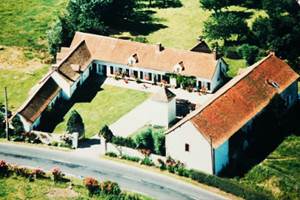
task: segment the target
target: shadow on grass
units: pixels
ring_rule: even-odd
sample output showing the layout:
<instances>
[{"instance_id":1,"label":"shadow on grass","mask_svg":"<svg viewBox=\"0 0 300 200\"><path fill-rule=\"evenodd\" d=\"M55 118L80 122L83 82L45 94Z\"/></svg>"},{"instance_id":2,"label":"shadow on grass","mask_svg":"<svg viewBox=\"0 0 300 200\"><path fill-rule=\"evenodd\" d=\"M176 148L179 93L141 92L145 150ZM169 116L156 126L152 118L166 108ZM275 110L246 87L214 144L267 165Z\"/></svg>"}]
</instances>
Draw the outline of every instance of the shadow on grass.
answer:
<instances>
[{"instance_id":1,"label":"shadow on grass","mask_svg":"<svg viewBox=\"0 0 300 200\"><path fill-rule=\"evenodd\" d=\"M92 138L90 139L85 139L81 141L80 142L78 148L88 148L94 145L100 144L100 139Z\"/></svg>"},{"instance_id":2,"label":"shadow on grass","mask_svg":"<svg viewBox=\"0 0 300 200\"><path fill-rule=\"evenodd\" d=\"M105 77L95 76L90 76L84 83L84 84L77 89L70 100L59 99L55 105L51 108L45 111L42 115L41 119L40 124L36 129L37 130L47 132L53 132L56 126L60 123L64 121L64 117L73 106L76 103L91 102L98 92L102 90L101 86L105 80Z\"/></svg>"},{"instance_id":3,"label":"shadow on grass","mask_svg":"<svg viewBox=\"0 0 300 200\"><path fill-rule=\"evenodd\" d=\"M145 36L150 34L151 33L168 27L160 23L163 20L154 17L152 16L156 13L155 12L151 10L138 10L129 18L125 20L116 22L111 22L111 27L109 30L109 34L120 34L124 32L130 32L130 34L134 36L141 35Z\"/></svg>"},{"instance_id":4,"label":"shadow on grass","mask_svg":"<svg viewBox=\"0 0 300 200\"><path fill-rule=\"evenodd\" d=\"M183 6L183 5L180 0L158 0L160 1L154 0L144 0L140 2L141 6L143 7L160 8L178 8Z\"/></svg>"},{"instance_id":5,"label":"shadow on grass","mask_svg":"<svg viewBox=\"0 0 300 200\"><path fill-rule=\"evenodd\" d=\"M280 113L280 118L275 117L277 114L269 110L256 117L255 121L253 123L254 129L245 136L248 137L247 141L249 141L249 147L243 152L243 143L245 135L245 132L240 131L233 136L229 141L229 147L230 163L224 170L221 174L221 176L226 177L242 177L250 170L256 165L260 163L270 155L283 141L286 137L292 134L300 135L299 120L300 107L298 103L292 108L286 114Z\"/></svg>"}]
</instances>

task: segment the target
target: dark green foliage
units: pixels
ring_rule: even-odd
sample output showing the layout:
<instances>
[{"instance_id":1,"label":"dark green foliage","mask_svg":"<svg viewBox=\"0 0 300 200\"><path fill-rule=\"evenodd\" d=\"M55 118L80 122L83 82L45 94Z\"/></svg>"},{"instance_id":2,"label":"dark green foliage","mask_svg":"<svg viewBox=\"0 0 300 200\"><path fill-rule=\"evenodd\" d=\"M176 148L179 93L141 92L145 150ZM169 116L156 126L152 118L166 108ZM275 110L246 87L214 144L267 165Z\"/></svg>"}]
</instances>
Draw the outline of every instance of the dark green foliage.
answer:
<instances>
[{"instance_id":1,"label":"dark green foliage","mask_svg":"<svg viewBox=\"0 0 300 200\"><path fill-rule=\"evenodd\" d=\"M231 37L235 36L239 37L246 34L248 30L247 25L245 19L240 12L221 12L223 13L216 14L212 14L212 15L206 23L205 21L204 28L204 35L208 38L212 40L220 40L218 39L224 40L225 44Z\"/></svg>"},{"instance_id":2,"label":"dark green foliage","mask_svg":"<svg viewBox=\"0 0 300 200\"><path fill-rule=\"evenodd\" d=\"M19 116L17 114L12 120L12 124L14 128L14 131L16 135L20 135L20 134L24 133L24 127L22 122L21 121Z\"/></svg>"},{"instance_id":3,"label":"dark green foliage","mask_svg":"<svg viewBox=\"0 0 300 200\"><path fill-rule=\"evenodd\" d=\"M257 191L251 188L241 184L238 182L234 180L225 179L210 175L194 170L190 170L190 177L194 180L198 182L206 184L210 186L216 187L226 192L230 193L248 200L264 200L273 199L272 195L268 193L261 191Z\"/></svg>"},{"instance_id":4,"label":"dark green foliage","mask_svg":"<svg viewBox=\"0 0 300 200\"><path fill-rule=\"evenodd\" d=\"M5 118L4 114L0 112L0 138L5 137Z\"/></svg>"},{"instance_id":5,"label":"dark green foliage","mask_svg":"<svg viewBox=\"0 0 300 200\"><path fill-rule=\"evenodd\" d=\"M99 135L101 135L106 141L107 142L111 142L114 136L112 132L107 125L104 125L101 129L99 133Z\"/></svg>"},{"instance_id":6,"label":"dark green foliage","mask_svg":"<svg viewBox=\"0 0 300 200\"><path fill-rule=\"evenodd\" d=\"M281 1L275 0L263 0L259 1L249 0L245 1L235 0L234 1L200 0L203 8L214 11L209 20L205 24L204 31L206 38L213 40L223 40L225 46L229 46L228 41L236 45L245 44L253 45L265 50L273 50L278 56L288 60L291 65L295 67L300 65L300 48L293 48L296 46L300 46L300 4L295 0L285 0ZM253 8L262 10L267 13L267 17L257 17L254 21L251 27L246 25L245 20L252 18L251 11L248 10ZM232 5L247 7L246 11L238 12L232 12L227 8ZM251 55L248 54L248 64L254 62L257 49L251 48Z\"/></svg>"},{"instance_id":7,"label":"dark green foliage","mask_svg":"<svg viewBox=\"0 0 300 200\"><path fill-rule=\"evenodd\" d=\"M152 153L154 150L154 142L151 129L147 129L141 133L140 134L136 136L135 140L137 147L137 148L142 149L147 149L151 151Z\"/></svg>"},{"instance_id":8,"label":"dark green foliage","mask_svg":"<svg viewBox=\"0 0 300 200\"><path fill-rule=\"evenodd\" d=\"M126 155L122 155L121 158L122 159L123 159L135 162L140 162L141 159L138 157L130 156Z\"/></svg>"},{"instance_id":9,"label":"dark green foliage","mask_svg":"<svg viewBox=\"0 0 300 200\"><path fill-rule=\"evenodd\" d=\"M119 187L118 183L113 182L109 181L105 181L100 184L101 193L108 195L120 195L121 191L120 187Z\"/></svg>"},{"instance_id":10,"label":"dark green foliage","mask_svg":"<svg viewBox=\"0 0 300 200\"><path fill-rule=\"evenodd\" d=\"M84 134L84 124L82 119L79 113L75 110L74 109L71 113L71 115L69 119L68 118L67 127L67 132L70 133L78 132L79 134L79 138L81 138Z\"/></svg>"},{"instance_id":11,"label":"dark green foliage","mask_svg":"<svg viewBox=\"0 0 300 200\"><path fill-rule=\"evenodd\" d=\"M133 139L128 137L126 138L119 136L113 136L112 140L111 141L112 143L117 145L120 146L125 146L131 148L136 148L136 144L134 140Z\"/></svg>"},{"instance_id":12,"label":"dark green foliage","mask_svg":"<svg viewBox=\"0 0 300 200\"><path fill-rule=\"evenodd\" d=\"M154 164L152 160L147 156L141 161L141 164L149 166L153 166Z\"/></svg>"},{"instance_id":13,"label":"dark green foliage","mask_svg":"<svg viewBox=\"0 0 300 200\"><path fill-rule=\"evenodd\" d=\"M229 46L231 47L226 47L224 51L224 55L228 58L235 59L241 59L242 57L240 53L240 51L239 53L237 47L233 46Z\"/></svg>"},{"instance_id":14,"label":"dark green foliage","mask_svg":"<svg viewBox=\"0 0 300 200\"><path fill-rule=\"evenodd\" d=\"M159 155L163 155L164 157L165 153L165 135L163 131L154 131L153 133L152 131L152 135L154 140L154 153Z\"/></svg>"},{"instance_id":15,"label":"dark green foliage","mask_svg":"<svg viewBox=\"0 0 300 200\"><path fill-rule=\"evenodd\" d=\"M248 65L250 65L254 64L257 60L257 58L259 51L258 47L253 45L243 44L245 45L240 46L238 50L239 54L242 55L242 56L246 61Z\"/></svg>"},{"instance_id":16,"label":"dark green foliage","mask_svg":"<svg viewBox=\"0 0 300 200\"><path fill-rule=\"evenodd\" d=\"M108 156L111 157L117 157L117 154L113 152L108 152L104 154Z\"/></svg>"}]
</instances>

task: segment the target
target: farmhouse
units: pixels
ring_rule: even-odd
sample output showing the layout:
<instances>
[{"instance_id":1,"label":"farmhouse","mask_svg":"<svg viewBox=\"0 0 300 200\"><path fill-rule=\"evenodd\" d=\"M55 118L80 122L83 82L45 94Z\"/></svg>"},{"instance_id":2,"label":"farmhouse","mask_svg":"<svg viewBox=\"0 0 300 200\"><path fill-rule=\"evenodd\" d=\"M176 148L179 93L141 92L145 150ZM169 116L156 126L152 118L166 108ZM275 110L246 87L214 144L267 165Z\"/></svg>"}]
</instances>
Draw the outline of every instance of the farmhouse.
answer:
<instances>
[{"instance_id":1,"label":"farmhouse","mask_svg":"<svg viewBox=\"0 0 300 200\"><path fill-rule=\"evenodd\" d=\"M208 93L212 93L224 84L227 66L222 58L218 58L214 52L205 53L198 50L193 51L181 50L163 47L161 44L154 45L141 43L91 34L76 32L70 47L63 47L57 57L57 62L52 67L52 69L39 84L38 89L21 108L18 113L25 126L25 130L29 131L38 126L40 117L49 104L55 103L59 98L70 99L76 90L85 82L88 77L95 76L114 77L118 76L130 80L139 80L142 82L153 84L154 83L163 85L176 86L176 76L184 76L193 79L195 88L201 89ZM52 89L48 92L48 88L50 84Z\"/></svg>"},{"instance_id":2,"label":"farmhouse","mask_svg":"<svg viewBox=\"0 0 300 200\"><path fill-rule=\"evenodd\" d=\"M279 111L282 115L297 102L297 84L298 74L293 71L289 66L273 54L270 55L247 69L241 74L234 78L217 91L212 98L204 105L187 116L167 131L166 140L166 155L176 159L182 161L187 167L200 170L210 174L218 174L231 160L235 153L235 143L240 142L243 150L250 146L253 135L253 125L257 117L266 111L271 104L275 105L282 101L283 105Z\"/></svg>"}]
</instances>

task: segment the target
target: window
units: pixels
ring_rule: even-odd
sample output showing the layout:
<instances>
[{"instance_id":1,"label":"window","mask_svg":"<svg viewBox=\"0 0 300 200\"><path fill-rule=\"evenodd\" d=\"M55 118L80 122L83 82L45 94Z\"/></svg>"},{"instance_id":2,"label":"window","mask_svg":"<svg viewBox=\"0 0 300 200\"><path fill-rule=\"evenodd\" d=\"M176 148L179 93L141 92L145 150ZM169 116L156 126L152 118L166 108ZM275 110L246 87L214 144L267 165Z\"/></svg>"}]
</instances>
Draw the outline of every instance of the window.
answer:
<instances>
[{"instance_id":1,"label":"window","mask_svg":"<svg viewBox=\"0 0 300 200\"><path fill-rule=\"evenodd\" d=\"M161 82L161 75L159 73L157 76L157 82Z\"/></svg>"},{"instance_id":2,"label":"window","mask_svg":"<svg viewBox=\"0 0 300 200\"><path fill-rule=\"evenodd\" d=\"M207 89L210 90L211 89L211 85L209 81L207 84Z\"/></svg>"},{"instance_id":3,"label":"window","mask_svg":"<svg viewBox=\"0 0 300 200\"><path fill-rule=\"evenodd\" d=\"M152 74L150 72L148 75L150 82L152 79Z\"/></svg>"},{"instance_id":4,"label":"window","mask_svg":"<svg viewBox=\"0 0 300 200\"><path fill-rule=\"evenodd\" d=\"M110 66L110 74L114 74L114 70L113 66Z\"/></svg>"},{"instance_id":5,"label":"window","mask_svg":"<svg viewBox=\"0 0 300 200\"><path fill-rule=\"evenodd\" d=\"M185 146L185 151L188 152L190 151L190 147L189 144L186 143Z\"/></svg>"},{"instance_id":6,"label":"window","mask_svg":"<svg viewBox=\"0 0 300 200\"><path fill-rule=\"evenodd\" d=\"M140 71L140 79L143 79L143 73L144 72Z\"/></svg>"},{"instance_id":7,"label":"window","mask_svg":"<svg viewBox=\"0 0 300 200\"><path fill-rule=\"evenodd\" d=\"M198 81L198 88L202 89L202 82L200 81Z\"/></svg>"}]
</instances>

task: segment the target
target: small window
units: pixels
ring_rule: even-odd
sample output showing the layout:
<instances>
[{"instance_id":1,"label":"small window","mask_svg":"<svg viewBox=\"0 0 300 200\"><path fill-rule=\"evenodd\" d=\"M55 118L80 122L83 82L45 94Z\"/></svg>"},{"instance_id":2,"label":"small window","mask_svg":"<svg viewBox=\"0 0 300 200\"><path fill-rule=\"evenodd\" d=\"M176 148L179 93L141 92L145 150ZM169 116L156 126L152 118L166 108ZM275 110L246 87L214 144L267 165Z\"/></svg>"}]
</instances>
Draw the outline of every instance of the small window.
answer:
<instances>
[{"instance_id":1,"label":"small window","mask_svg":"<svg viewBox=\"0 0 300 200\"><path fill-rule=\"evenodd\" d=\"M209 81L207 84L207 89L210 90L211 89L211 85Z\"/></svg>"},{"instance_id":2,"label":"small window","mask_svg":"<svg viewBox=\"0 0 300 200\"><path fill-rule=\"evenodd\" d=\"M152 81L152 74L150 72L148 75L150 81Z\"/></svg>"},{"instance_id":3,"label":"small window","mask_svg":"<svg viewBox=\"0 0 300 200\"><path fill-rule=\"evenodd\" d=\"M186 143L185 146L185 151L188 152L190 151L190 147L189 144Z\"/></svg>"},{"instance_id":4,"label":"small window","mask_svg":"<svg viewBox=\"0 0 300 200\"><path fill-rule=\"evenodd\" d=\"M110 66L110 74L114 74L114 70L113 66Z\"/></svg>"},{"instance_id":5,"label":"small window","mask_svg":"<svg viewBox=\"0 0 300 200\"><path fill-rule=\"evenodd\" d=\"M143 77L143 73L144 72L140 71L140 79L141 79L145 78Z\"/></svg>"}]
</instances>

